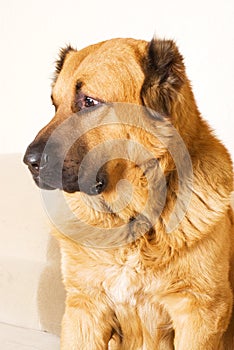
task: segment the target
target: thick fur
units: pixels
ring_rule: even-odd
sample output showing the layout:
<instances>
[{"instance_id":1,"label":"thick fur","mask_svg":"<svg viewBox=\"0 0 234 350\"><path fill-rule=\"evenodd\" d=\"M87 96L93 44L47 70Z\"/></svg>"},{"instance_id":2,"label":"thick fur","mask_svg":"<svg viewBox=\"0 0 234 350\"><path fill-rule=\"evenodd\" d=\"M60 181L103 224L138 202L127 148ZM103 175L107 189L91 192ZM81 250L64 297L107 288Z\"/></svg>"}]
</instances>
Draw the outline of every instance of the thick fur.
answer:
<instances>
[{"instance_id":1,"label":"thick fur","mask_svg":"<svg viewBox=\"0 0 234 350\"><path fill-rule=\"evenodd\" d=\"M34 144L49 138L53 129L81 106L83 96L89 96L103 102L127 102L151 108L150 123L160 123L157 112L169 120L181 136L190 154L193 171L193 180L191 184L191 199L185 215L179 225L169 234L166 227L177 199L178 177L172 155L156 139L152 139L141 130L130 126L96 128L90 131L82 142L82 146L87 151L110 138L123 138L135 140L144 145L157 159L166 178L167 188L166 202L158 219L146 233L125 244L102 249L81 244L58 231L53 232L59 241L62 254L62 272L67 293L66 308L62 326L61 350L102 350L107 349L140 350L234 350L233 286L234 254L233 214L230 205L230 198L233 187L232 165L228 152L213 134L199 114L185 69L182 57L173 41L153 39L150 43L131 39L114 39L77 51L70 48L63 51L61 59L58 64L52 93L56 111L55 117L36 137ZM70 206L78 219L89 224L96 236L95 227L112 228L130 222L137 213L142 213L148 193L145 174L147 170L155 184L149 205L153 209L160 193L160 180L152 162L145 163L145 171L126 160L110 161L105 169L109 181L105 192L95 197L78 191L65 195ZM118 210L116 185L123 177L134 185L134 192L131 203ZM74 155L68 154L67 167L74 163ZM137 233L141 226L137 222L132 226L133 234ZM95 210L107 204L110 211ZM67 219L67 226L74 224ZM81 148L81 140L75 146Z\"/></svg>"}]
</instances>

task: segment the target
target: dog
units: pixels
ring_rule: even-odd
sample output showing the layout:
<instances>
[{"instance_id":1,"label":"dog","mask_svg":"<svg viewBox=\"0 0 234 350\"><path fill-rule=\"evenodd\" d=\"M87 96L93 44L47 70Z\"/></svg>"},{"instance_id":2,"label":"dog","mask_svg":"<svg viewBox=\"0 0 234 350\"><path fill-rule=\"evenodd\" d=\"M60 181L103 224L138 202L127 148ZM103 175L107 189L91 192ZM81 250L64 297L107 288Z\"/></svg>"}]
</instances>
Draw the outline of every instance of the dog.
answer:
<instances>
[{"instance_id":1,"label":"dog","mask_svg":"<svg viewBox=\"0 0 234 350\"><path fill-rule=\"evenodd\" d=\"M154 38L150 41L118 38L89 46L79 51L69 46L61 50L52 85L52 101L56 112L54 118L41 130L27 149L24 159L37 185L47 193L60 193L65 204L59 215L61 222L53 231L61 247L63 280L67 292L65 312L62 323L61 350L147 349L168 350L234 350L234 320L233 301L234 279L234 245L233 216L230 200L233 184L232 162L226 149L213 133L199 113L181 55L174 41Z\"/></svg>"}]
</instances>

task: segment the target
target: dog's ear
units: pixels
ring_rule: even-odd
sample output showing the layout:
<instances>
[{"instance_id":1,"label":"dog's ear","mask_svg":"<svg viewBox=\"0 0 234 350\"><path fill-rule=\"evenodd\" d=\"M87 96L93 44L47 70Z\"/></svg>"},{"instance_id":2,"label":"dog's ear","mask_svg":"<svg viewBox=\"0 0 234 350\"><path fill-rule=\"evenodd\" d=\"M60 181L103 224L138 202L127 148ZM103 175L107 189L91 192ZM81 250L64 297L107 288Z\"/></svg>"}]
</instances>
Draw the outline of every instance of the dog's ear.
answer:
<instances>
[{"instance_id":1,"label":"dog's ear","mask_svg":"<svg viewBox=\"0 0 234 350\"><path fill-rule=\"evenodd\" d=\"M175 43L171 40L161 40L153 39L149 44L144 65L145 75L145 80L142 88L141 95L144 105L158 112L168 116L171 114L172 109L172 105L175 101L179 91L186 80L185 69L183 62L183 58L180 53Z\"/></svg>"},{"instance_id":2,"label":"dog's ear","mask_svg":"<svg viewBox=\"0 0 234 350\"><path fill-rule=\"evenodd\" d=\"M53 83L55 83L59 74L60 73L62 69L67 56L70 52L75 51L77 51L71 45L67 45L66 47L60 49L59 56L55 63L55 71L53 79Z\"/></svg>"}]
</instances>

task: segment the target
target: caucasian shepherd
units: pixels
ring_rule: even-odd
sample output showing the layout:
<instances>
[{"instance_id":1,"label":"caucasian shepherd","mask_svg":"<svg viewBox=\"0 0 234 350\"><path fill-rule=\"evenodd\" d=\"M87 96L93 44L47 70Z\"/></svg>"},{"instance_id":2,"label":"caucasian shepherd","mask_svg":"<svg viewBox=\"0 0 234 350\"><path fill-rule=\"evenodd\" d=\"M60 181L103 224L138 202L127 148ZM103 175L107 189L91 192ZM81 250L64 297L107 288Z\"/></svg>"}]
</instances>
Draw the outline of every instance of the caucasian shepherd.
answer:
<instances>
[{"instance_id":1,"label":"caucasian shepherd","mask_svg":"<svg viewBox=\"0 0 234 350\"><path fill-rule=\"evenodd\" d=\"M182 57L173 41L154 39L150 42L131 39L114 39L93 45L78 51L69 46L62 50L56 68L52 91L52 99L56 112L54 117L39 133L27 149L24 160L40 188L49 190L58 189L63 191L44 191L48 193L60 193L64 202L64 211L60 209L59 221L54 233L60 244L62 256L62 272L67 293L65 314L62 325L61 350L102 350L106 349L137 350L234 350L233 290L234 286L234 244L233 221L230 198L233 187L232 163L229 155L222 143L217 139L199 113L185 69Z\"/></svg>"}]
</instances>

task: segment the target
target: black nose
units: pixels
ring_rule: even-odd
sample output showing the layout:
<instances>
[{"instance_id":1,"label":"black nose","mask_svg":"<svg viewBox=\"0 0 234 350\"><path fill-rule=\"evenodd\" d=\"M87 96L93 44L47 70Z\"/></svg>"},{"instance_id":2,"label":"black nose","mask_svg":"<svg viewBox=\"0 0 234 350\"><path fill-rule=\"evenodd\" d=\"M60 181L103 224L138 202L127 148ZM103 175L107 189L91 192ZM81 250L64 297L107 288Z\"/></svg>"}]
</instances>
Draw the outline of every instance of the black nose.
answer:
<instances>
[{"instance_id":1,"label":"black nose","mask_svg":"<svg viewBox=\"0 0 234 350\"><path fill-rule=\"evenodd\" d=\"M45 153L39 148L32 148L29 146L26 152L23 160L25 164L27 164L31 172L36 175L37 174L38 174L40 170L44 169L48 164L48 155Z\"/></svg>"}]
</instances>

